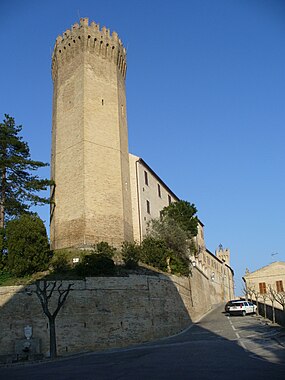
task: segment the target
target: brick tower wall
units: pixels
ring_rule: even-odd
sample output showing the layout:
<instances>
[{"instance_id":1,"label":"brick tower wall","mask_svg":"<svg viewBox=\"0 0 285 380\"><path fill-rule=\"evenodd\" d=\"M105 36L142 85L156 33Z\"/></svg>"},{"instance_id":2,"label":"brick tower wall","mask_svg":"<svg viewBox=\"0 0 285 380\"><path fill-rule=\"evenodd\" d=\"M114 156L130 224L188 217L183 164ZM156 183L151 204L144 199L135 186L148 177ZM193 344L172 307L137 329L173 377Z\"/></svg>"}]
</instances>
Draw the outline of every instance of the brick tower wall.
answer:
<instances>
[{"instance_id":1,"label":"brick tower wall","mask_svg":"<svg viewBox=\"0 0 285 380\"><path fill-rule=\"evenodd\" d=\"M54 250L69 247L87 247L99 241L106 241L118 247L123 240L133 240L130 188L125 86L126 66L126 51L116 33L112 33L104 27L100 30L99 25L92 22L89 26L88 19L84 18L56 40L52 61L52 74L54 86L53 106L52 153L51 177L56 182L52 191L54 203L51 207L51 245Z\"/></svg>"}]
</instances>

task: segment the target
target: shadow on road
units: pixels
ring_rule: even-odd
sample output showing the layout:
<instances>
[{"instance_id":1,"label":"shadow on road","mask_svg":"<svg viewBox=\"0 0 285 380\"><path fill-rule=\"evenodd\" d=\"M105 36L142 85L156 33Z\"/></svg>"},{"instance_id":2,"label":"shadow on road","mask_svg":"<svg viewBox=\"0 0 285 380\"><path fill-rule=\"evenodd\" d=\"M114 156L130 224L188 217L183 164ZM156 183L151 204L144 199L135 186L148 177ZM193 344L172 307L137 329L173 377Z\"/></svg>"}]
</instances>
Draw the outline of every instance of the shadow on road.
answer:
<instances>
[{"instance_id":1,"label":"shadow on road","mask_svg":"<svg viewBox=\"0 0 285 380\"><path fill-rule=\"evenodd\" d=\"M284 379L285 373L285 366L267 361L262 356L254 355L242 347L234 334L234 330L229 327L230 323L226 315L222 314L219 308L208 315L198 323L182 333L169 338L142 345L119 350L112 350L64 359L59 361L23 367L4 368L0 369L0 376L5 380L30 379L58 379L87 379L127 379L200 379L239 379L243 378L264 379ZM244 327L246 331L246 318L241 317L245 323ZM280 364L282 359L280 355Z\"/></svg>"}]
</instances>

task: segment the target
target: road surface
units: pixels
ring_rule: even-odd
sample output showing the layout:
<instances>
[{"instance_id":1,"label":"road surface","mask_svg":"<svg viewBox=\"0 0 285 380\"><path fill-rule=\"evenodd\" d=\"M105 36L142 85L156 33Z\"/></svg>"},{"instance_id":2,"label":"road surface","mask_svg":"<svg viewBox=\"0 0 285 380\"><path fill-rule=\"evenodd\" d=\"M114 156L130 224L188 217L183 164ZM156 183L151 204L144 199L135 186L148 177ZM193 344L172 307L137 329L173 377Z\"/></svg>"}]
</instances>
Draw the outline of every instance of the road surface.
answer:
<instances>
[{"instance_id":1,"label":"road surface","mask_svg":"<svg viewBox=\"0 0 285 380\"><path fill-rule=\"evenodd\" d=\"M277 333L276 328L268 326L262 323L262 319L254 316L240 316L230 317L223 312L223 307L219 307L211 312L198 323L191 326L188 330L174 337L126 349L108 351L75 356L50 362L0 368L0 378L7 380L27 379L32 380L38 379L45 380L53 379L60 380L87 380L91 379L102 380L109 380L172 379L176 380L183 379L199 380L208 379L245 379L272 380L285 379L285 348L278 343L274 338Z\"/></svg>"}]
</instances>

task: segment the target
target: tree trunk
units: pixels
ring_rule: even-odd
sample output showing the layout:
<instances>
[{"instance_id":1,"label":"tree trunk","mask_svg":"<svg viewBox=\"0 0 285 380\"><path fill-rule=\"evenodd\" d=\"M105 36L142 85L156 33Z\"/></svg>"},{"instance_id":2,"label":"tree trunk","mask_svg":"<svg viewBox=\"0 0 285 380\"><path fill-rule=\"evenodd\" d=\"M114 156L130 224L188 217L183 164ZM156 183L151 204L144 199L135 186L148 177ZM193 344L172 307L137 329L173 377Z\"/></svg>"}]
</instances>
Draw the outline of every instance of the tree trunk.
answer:
<instances>
[{"instance_id":1,"label":"tree trunk","mask_svg":"<svg viewBox=\"0 0 285 380\"><path fill-rule=\"evenodd\" d=\"M49 317L50 337L50 358L55 358L57 357L57 353L56 336L55 319L56 318L51 317L50 319Z\"/></svg>"},{"instance_id":2,"label":"tree trunk","mask_svg":"<svg viewBox=\"0 0 285 380\"><path fill-rule=\"evenodd\" d=\"M267 306L265 302L264 303L264 317L266 320L267 316Z\"/></svg>"},{"instance_id":3,"label":"tree trunk","mask_svg":"<svg viewBox=\"0 0 285 380\"><path fill-rule=\"evenodd\" d=\"M272 301L272 322L275 323L275 311L274 304Z\"/></svg>"},{"instance_id":4,"label":"tree trunk","mask_svg":"<svg viewBox=\"0 0 285 380\"><path fill-rule=\"evenodd\" d=\"M4 206L6 198L5 196L6 194L5 195L6 188L5 190L6 184L6 169L3 169L1 179L1 191L0 208L0 228L4 228L5 212L5 206Z\"/></svg>"}]
</instances>

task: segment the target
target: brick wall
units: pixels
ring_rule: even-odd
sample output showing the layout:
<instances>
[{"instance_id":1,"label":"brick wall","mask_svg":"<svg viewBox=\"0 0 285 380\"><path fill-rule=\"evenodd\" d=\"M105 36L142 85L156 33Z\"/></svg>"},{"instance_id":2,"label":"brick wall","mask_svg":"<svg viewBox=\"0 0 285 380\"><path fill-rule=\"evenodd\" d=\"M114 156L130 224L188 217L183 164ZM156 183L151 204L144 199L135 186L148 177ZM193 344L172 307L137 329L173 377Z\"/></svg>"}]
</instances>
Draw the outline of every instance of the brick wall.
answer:
<instances>
[{"instance_id":1,"label":"brick wall","mask_svg":"<svg viewBox=\"0 0 285 380\"><path fill-rule=\"evenodd\" d=\"M198 269L194 268L192 278L188 278L158 274L149 276L132 275L128 277L96 278L88 278L84 281L74 281L73 288L69 295L65 304L56 318L58 354L62 355L73 352L78 352L125 346L148 341L178 333L198 319L215 304L221 302L221 290L217 290L213 284ZM33 337L41 339L41 352L47 356L49 352L49 334L48 321L42 310L36 294L28 295L23 286L14 287L0 287L0 355L14 354L16 341L24 338L23 328L27 325L33 326ZM54 296L52 300L54 307L56 298ZM29 289L34 290L32 285Z\"/></svg>"}]
</instances>

